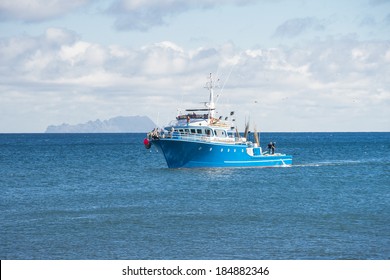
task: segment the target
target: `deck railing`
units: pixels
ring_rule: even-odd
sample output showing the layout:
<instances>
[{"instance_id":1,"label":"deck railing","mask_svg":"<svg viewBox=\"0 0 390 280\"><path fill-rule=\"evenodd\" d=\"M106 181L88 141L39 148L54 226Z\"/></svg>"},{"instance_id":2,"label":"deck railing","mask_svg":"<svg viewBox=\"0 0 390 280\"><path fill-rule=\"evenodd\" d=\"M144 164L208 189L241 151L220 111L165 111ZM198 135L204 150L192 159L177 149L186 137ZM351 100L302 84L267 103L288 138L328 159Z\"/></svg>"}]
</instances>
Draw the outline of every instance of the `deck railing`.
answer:
<instances>
[{"instance_id":1,"label":"deck railing","mask_svg":"<svg viewBox=\"0 0 390 280\"><path fill-rule=\"evenodd\" d=\"M245 143L245 139L241 138L233 137L227 136L229 137L223 137L209 136L205 134L195 134L184 132L172 132L174 133L168 132L170 133L165 133L158 136L162 138L167 138L185 140L191 141L210 142L219 142L223 143L240 144Z\"/></svg>"}]
</instances>

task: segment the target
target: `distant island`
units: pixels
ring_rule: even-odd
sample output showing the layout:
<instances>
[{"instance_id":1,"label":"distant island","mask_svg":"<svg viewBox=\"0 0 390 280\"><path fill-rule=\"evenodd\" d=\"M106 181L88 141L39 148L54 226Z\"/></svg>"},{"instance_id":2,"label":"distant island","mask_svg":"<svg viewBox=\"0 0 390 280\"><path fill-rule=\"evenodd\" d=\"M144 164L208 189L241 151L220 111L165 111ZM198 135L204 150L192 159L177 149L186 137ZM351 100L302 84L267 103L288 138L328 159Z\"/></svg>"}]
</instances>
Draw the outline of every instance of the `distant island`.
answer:
<instances>
[{"instance_id":1,"label":"distant island","mask_svg":"<svg viewBox=\"0 0 390 280\"><path fill-rule=\"evenodd\" d=\"M122 133L129 132L133 133L138 132L147 132L153 130L156 126L150 118L146 116L119 116L106 120L102 121L98 119L94 121L89 121L86 123L72 125L65 123L58 125L51 125L47 127L45 133Z\"/></svg>"}]
</instances>

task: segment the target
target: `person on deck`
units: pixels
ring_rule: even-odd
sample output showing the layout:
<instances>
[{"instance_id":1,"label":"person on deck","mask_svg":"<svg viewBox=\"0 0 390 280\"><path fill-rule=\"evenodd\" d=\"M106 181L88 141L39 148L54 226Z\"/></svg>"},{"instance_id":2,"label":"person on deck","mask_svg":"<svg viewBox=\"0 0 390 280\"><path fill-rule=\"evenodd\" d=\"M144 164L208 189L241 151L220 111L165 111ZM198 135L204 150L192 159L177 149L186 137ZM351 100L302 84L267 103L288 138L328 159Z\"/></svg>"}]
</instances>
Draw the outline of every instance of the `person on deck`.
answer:
<instances>
[{"instance_id":1,"label":"person on deck","mask_svg":"<svg viewBox=\"0 0 390 280\"><path fill-rule=\"evenodd\" d=\"M268 145L268 153L271 154L272 148L272 144L274 143L270 142Z\"/></svg>"},{"instance_id":2,"label":"person on deck","mask_svg":"<svg viewBox=\"0 0 390 280\"><path fill-rule=\"evenodd\" d=\"M272 144L271 151L272 149L272 154L276 153L275 152L276 145L275 147L276 143L274 141Z\"/></svg>"}]
</instances>

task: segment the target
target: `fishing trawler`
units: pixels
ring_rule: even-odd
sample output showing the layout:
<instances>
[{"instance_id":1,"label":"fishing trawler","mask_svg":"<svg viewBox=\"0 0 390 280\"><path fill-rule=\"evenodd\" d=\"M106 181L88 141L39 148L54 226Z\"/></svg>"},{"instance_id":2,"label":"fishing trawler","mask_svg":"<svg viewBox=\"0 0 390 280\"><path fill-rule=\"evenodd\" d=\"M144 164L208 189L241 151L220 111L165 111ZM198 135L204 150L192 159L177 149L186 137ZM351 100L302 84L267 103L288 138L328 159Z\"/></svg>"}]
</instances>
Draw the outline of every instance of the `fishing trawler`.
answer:
<instances>
[{"instance_id":1,"label":"fishing trawler","mask_svg":"<svg viewBox=\"0 0 390 280\"><path fill-rule=\"evenodd\" d=\"M230 118L216 117L216 107L214 99L214 91L215 85L211 73L205 87L209 92L209 101L204 103L203 108L186 109L184 114L179 113L176 119L162 129L157 128L147 134L147 136L144 140L144 145L148 149L154 146L163 154L169 168L202 168L225 167L274 167L291 166L292 162L292 156L284 154L271 152L271 150L263 152L259 142L259 136L256 131L253 135L253 142L248 139L249 124L247 124L243 135L240 134L232 121L235 112L230 112Z\"/></svg>"}]
</instances>

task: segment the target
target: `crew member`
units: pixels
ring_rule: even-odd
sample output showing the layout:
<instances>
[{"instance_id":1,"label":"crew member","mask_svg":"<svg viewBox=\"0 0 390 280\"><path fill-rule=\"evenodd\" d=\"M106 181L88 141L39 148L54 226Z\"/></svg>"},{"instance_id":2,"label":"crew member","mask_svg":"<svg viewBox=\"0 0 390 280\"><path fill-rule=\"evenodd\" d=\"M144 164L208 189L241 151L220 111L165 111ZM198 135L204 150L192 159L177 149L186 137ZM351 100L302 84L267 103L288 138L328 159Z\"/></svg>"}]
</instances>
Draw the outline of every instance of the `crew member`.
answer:
<instances>
[{"instance_id":1,"label":"crew member","mask_svg":"<svg viewBox=\"0 0 390 280\"><path fill-rule=\"evenodd\" d=\"M273 144L271 141L268 145L268 152L270 155L272 150Z\"/></svg>"}]
</instances>

